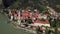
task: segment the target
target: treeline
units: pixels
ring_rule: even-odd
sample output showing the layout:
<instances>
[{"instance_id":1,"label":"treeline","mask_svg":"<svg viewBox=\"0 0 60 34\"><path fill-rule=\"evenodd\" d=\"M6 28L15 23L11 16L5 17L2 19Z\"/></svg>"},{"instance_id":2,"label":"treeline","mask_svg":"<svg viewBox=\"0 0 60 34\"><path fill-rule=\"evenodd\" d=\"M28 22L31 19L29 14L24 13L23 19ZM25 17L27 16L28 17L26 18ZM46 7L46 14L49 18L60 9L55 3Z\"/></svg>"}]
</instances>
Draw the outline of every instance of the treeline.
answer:
<instances>
[{"instance_id":1,"label":"treeline","mask_svg":"<svg viewBox=\"0 0 60 34\"><path fill-rule=\"evenodd\" d=\"M6 8L13 4L16 0L2 0L3 6L4 7Z\"/></svg>"},{"instance_id":2,"label":"treeline","mask_svg":"<svg viewBox=\"0 0 60 34\"><path fill-rule=\"evenodd\" d=\"M18 2L17 5L19 5L22 9L22 7L27 8L25 7L29 6L33 8L36 8L40 10L41 10L47 6L49 6L53 8L57 11L60 11L60 0L7 0L3 0L3 4L5 8L8 7L13 4L16 5L14 3L17 1Z\"/></svg>"}]
</instances>

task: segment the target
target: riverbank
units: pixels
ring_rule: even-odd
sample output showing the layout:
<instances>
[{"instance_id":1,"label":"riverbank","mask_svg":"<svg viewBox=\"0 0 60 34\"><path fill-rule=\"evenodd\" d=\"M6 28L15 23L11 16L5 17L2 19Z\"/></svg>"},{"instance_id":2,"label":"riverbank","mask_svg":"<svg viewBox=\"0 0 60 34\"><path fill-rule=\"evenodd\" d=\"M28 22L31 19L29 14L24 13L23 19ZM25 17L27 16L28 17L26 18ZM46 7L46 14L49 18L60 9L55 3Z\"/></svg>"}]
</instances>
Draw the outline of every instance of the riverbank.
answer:
<instances>
[{"instance_id":1,"label":"riverbank","mask_svg":"<svg viewBox=\"0 0 60 34\"><path fill-rule=\"evenodd\" d=\"M11 24L12 23L7 24L7 20L8 20L7 16L6 16L2 14L0 14L0 34L31 34L20 29L17 30L15 29L14 28Z\"/></svg>"}]
</instances>

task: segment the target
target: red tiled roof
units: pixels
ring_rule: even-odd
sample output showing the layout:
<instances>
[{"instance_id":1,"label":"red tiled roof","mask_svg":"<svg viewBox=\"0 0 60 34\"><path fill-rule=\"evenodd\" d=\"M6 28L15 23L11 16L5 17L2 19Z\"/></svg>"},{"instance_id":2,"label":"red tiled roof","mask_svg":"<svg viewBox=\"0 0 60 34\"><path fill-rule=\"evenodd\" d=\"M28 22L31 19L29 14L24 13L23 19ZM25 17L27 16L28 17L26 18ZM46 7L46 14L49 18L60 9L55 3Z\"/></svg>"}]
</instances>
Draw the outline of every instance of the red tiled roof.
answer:
<instances>
[{"instance_id":1,"label":"red tiled roof","mask_svg":"<svg viewBox=\"0 0 60 34\"><path fill-rule=\"evenodd\" d=\"M29 14L33 12L23 12L21 18L23 21L26 17L30 17L32 20L33 22L35 17L36 18L37 18L39 14L37 13L32 13L36 15L32 16L32 14ZM37 20L33 23L38 23L45 24L49 24L49 21L41 22L43 21ZM47 13L46 15L48 15Z\"/></svg>"}]
</instances>

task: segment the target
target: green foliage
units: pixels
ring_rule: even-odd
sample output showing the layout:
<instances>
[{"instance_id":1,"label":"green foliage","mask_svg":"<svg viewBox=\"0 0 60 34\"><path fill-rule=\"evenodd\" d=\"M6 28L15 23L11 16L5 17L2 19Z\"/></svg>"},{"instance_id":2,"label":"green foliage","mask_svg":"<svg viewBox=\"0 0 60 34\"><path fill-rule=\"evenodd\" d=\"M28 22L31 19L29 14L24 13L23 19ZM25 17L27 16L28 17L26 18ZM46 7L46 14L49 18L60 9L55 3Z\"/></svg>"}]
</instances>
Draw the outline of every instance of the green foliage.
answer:
<instances>
[{"instance_id":1,"label":"green foliage","mask_svg":"<svg viewBox=\"0 0 60 34\"><path fill-rule=\"evenodd\" d=\"M20 8L19 3L20 2L18 2L14 3L11 7L10 5L10 8L15 9Z\"/></svg>"},{"instance_id":2,"label":"green foliage","mask_svg":"<svg viewBox=\"0 0 60 34\"><path fill-rule=\"evenodd\" d=\"M59 0L58 1L54 0L49 1L51 0L37 0L39 1L35 0L18 0L18 2L14 3L11 8L22 8L26 9L27 6L28 8L28 6L34 9L31 10L38 8L37 9L41 11L39 12L45 11L47 5L48 6L49 6L53 8L57 11L60 11L60 6L59 2L58 4ZM56 3L53 2L56 1ZM20 4L22 5L19 5Z\"/></svg>"},{"instance_id":3,"label":"green foliage","mask_svg":"<svg viewBox=\"0 0 60 34\"><path fill-rule=\"evenodd\" d=\"M60 8L60 5L56 5L56 8Z\"/></svg>"},{"instance_id":4,"label":"green foliage","mask_svg":"<svg viewBox=\"0 0 60 34\"><path fill-rule=\"evenodd\" d=\"M39 21L45 22L45 20L43 18Z\"/></svg>"},{"instance_id":5,"label":"green foliage","mask_svg":"<svg viewBox=\"0 0 60 34\"><path fill-rule=\"evenodd\" d=\"M0 9L2 9L2 4L0 4Z\"/></svg>"}]
</instances>

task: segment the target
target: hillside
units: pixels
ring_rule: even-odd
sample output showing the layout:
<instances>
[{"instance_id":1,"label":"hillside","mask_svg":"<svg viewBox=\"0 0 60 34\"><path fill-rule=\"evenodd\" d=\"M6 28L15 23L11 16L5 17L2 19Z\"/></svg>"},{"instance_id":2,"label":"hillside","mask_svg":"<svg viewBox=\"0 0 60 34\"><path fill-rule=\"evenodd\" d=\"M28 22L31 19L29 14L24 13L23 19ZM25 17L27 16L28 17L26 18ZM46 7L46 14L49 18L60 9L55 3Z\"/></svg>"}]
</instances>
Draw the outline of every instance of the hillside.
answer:
<instances>
[{"instance_id":1,"label":"hillside","mask_svg":"<svg viewBox=\"0 0 60 34\"><path fill-rule=\"evenodd\" d=\"M19 7L20 5L22 9L22 7L27 8L25 7L29 6L33 8L36 8L40 10L42 10L45 6L49 6L53 8L58 12L60 12L60 0L17 0L18 3L19 2L17 5L19 4ZM3 0L3 5L4 3L5 8L10 6L14 4L15 3L17 2L15 2L16 0ZM0 0L0 1L1 1L2 0Z\"/></svg>"}]
</instances>

